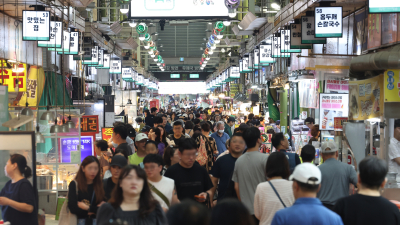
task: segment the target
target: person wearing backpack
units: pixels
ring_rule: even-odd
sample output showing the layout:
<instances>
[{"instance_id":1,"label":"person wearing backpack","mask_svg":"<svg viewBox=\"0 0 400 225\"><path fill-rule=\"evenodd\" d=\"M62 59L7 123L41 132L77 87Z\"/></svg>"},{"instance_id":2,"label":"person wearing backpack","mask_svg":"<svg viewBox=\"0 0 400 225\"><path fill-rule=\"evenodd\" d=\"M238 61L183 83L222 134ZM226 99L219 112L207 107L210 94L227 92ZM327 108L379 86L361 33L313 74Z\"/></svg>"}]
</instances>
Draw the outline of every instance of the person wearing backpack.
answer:
<instances>
[{"instance_id":1,"label":"person wearing backpack","mask_svg":"<svg viewBox=\"0 0 400 225\"><path fill-rule=\"evenodd\" d=\"M289 144L288 140L284 135L283 133L274 133L272 137L272 144L276 149L277 151L285 153L288 158L289 162L289 165L291 173L293 172L295 167L301 163L299 155L295 153L289 153L285 150L289 149Z\"/></svg>"},{"instance_id":2,"label":"person wearing backpack","mask_svg":"<svg viewBox=\"0 0 400 225\"><path fill-rule=\"evenodd\" d=\"M214 196L218 185L218 195L217 200L218 202L226 198L237 198L237 196L234 187L234 182L232 181L232 177L236 161L242 154L246 146L242 133L235 133L229 140L229 153L217 159L211 171L211 179L214 185L212 191Z\"/></svg>"}]
</instances>

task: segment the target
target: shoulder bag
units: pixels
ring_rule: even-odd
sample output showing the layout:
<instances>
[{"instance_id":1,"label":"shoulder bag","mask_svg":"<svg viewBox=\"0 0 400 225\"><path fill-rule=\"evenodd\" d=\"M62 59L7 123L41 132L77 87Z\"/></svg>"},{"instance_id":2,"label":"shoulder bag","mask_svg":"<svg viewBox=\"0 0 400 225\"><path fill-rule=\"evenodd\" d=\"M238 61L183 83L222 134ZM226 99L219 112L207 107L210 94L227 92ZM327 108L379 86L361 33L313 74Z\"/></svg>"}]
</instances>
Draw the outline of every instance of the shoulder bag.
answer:
<instances>
[{"instance_id":1,"label":"shoulder bag","mask_svg":"<svg viewBox=\"0 0 400 225\"><path fill-rule=\"evenodd\" d=\"M71 213L68 207L68 197L69 191L68 193L66 199L63 204L60 212L59 221L58 225L76 225L78 221L77 217L75 214ZM76 195L78 195L78 185L76 180L74 180L74 181L76 185Z\"/></svg>"},{"instance_id":2,"label":"shoulder bag","mask_svg":"<svg viewBox=\"0 0 400 225\"><path fill-rule=\"evenodd\" d=\"M167 197L153 185L149 183L149 186L152 191L156 194L165 202L168 207L170 207L170 203Z\"/></svg>"},{"instance_id":3,"label":"shoulder bag","mask_svg":"<svg viewBox=\"0 0 400 225\"><path fill-rule=\"evenodd\" d=\"M274 191L277 196L284 207L285 209L286 207L286 206L282 200L280 196L276 190L275 188L269 180L268 182Z\"/></svg>"}]
</instances>

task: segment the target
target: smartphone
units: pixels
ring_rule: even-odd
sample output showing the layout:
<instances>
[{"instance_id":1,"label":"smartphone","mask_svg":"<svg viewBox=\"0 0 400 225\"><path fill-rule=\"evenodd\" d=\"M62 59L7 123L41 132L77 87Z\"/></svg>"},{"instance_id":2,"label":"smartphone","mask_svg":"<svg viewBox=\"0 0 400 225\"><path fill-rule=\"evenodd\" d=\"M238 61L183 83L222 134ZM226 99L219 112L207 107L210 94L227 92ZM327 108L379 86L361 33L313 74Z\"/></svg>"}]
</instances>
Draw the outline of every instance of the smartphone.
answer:
<instances>
[{"instance_id":1,"label":"smartphone","mask_svg":"<svg viewBox=\"0 0 400 225\"><path fill-rule=\"evenodd\" d=\"M204 199L202 200L206 199L206 197L198 195L193 196L197 199Z\"/></svg>"}]
</instances>

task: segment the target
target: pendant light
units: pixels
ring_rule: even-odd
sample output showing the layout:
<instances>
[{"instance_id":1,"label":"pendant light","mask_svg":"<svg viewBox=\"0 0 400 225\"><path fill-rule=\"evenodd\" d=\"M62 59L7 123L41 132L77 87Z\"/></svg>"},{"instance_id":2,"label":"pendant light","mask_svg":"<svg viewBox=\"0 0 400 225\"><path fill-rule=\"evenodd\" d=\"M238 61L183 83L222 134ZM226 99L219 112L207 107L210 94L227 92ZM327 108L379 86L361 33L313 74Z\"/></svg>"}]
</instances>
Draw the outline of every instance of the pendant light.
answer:
<instances>
[{"instance_id":1,"label":"pendant light","mask_svg":"<svg viewBox=\"0 0 400 225\"><path fill-rule=\"evenodd\" d=\"M50 128L50 133L58 133L62 132L61 126L60 126L56 123L58 122L56 118L54 121L54 126L53 124Z\"/></svg>"},{"instance_id":2,"label":"pendant light","mask_svg":"<svg viewBox=\"0 0 400 225\"><path fill-rule=\"evenodd\" d=\"M31 110L28 106L30 105L26 102L26 107L22 110L21 115L29 116L33 116L33 113L32 108Z\"/></svg>"},{"instance_id":3,"label":"pendant light","mask_svg":"<svg viewBox=\"0 0 400 225\"><path fill-rule=\"evenodd\" d=\"M36 143L45 143L45 141L44 137L39 130L39 126L37 124L35 136Z\"/></svg>"},{"instance_id":4,"label":"pendant light","mask_svg":"<svg viewBox=\"0 0 400 225\"><path fill-rule=\"evenodd\" d=\"M62 132L64 133L68 133L69 132L69 128L67 123L66 122L64 118L63 121L63 125L61 127Z\"/></svg>"},{"instance_id":5,"label":"pendant light","mask_svg":"<svg viewBox=\"0 0 400 225\"><path fill-rule=\"evenodd\" d=\"M66 123L69 129L75 128L75 124L72 120L72 118L69 114L68 119L68 121Z\"/></svg>"},{"instance_id":6,"label":"pendant light","mask_svg":"<svg viewBox=\"0 0 400 225\"><path fill-rule=\"evenodd\" d=\"M51 112L50 110L50 106L47 106L47 111L42 114L40 118L40 120L53 121L54 119L54 112Z\"/></svg>"}]
</instances>

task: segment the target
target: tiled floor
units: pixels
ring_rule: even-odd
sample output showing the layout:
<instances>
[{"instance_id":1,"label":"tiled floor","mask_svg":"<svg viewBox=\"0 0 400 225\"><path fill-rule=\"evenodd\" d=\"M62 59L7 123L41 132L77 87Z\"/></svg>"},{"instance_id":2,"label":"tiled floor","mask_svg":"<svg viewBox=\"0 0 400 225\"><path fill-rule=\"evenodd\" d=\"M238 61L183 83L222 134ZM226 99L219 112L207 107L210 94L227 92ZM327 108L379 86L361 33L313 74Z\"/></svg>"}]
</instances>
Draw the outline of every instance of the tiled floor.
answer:
<instances>
[{"instance_id":1,"label":"tiled floor","mask_svg":"<svg viewBox=\"0 0 400 225\"><path fill-rule=\"evenodd\" d=\"M55 215L46 214L46 221L45 225L58 225L58 221L55 220Z\"/></svg>"}]
</instances>

